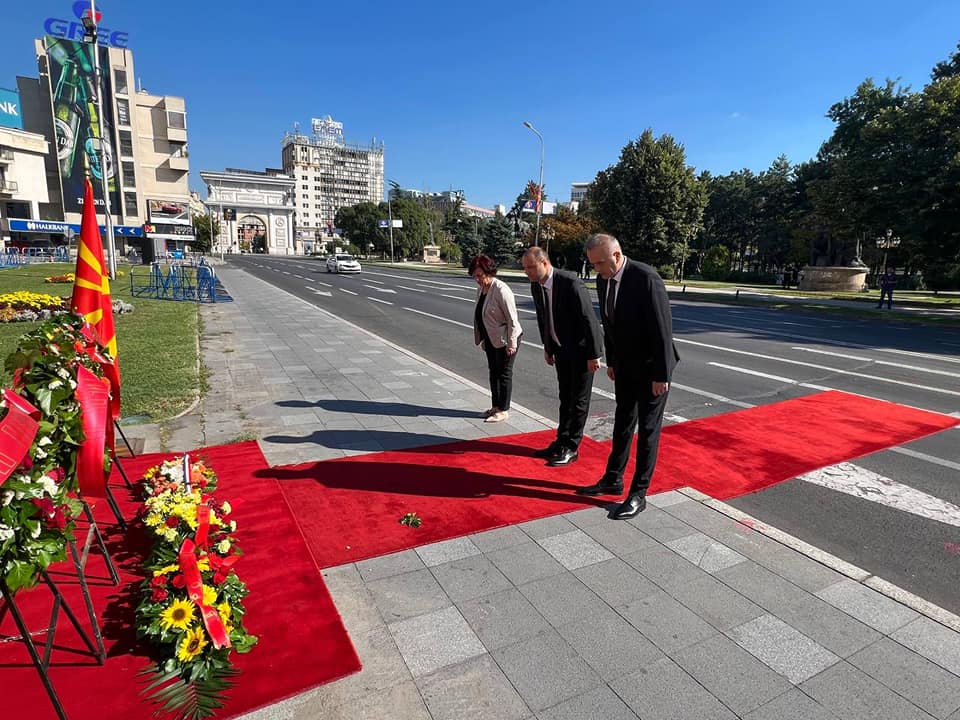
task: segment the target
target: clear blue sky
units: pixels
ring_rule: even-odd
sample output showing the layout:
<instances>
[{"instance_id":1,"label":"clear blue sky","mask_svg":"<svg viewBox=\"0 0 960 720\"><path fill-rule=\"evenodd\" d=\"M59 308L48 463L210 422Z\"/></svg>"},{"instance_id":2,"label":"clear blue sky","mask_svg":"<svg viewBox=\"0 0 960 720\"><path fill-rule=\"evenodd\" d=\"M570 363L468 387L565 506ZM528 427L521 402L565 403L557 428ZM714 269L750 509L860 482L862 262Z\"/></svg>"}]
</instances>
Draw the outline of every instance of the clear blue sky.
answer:
<instances>
[{"instance_id":1,"label":"clear blue sky","mask_svg":"<svg viewBox=\"0 0 960 720\"><path fill-rule=\"evenodd\" d=\"M623 145L650 126L656 134L669 133L686 147L689 165L720 174L741 168L764 169L782 152L794 163L811 158L833 129L824 112L866 78L897 78L919 90L934 64L947 58L960 40L960 3L955 0L810 0L803 2L675 0L530 3L482 2L271 2L199 0L105 0L103 26L129 31L138 77L149 92L184 96L187 104L192 188L202 190L199 169L279 167L281 135L298 121L308 129L310 118L329 114L344 123L347 140L366 144L373 136L386 142L386 177L406 186L433 191L462 187L471 203L510 203L539 168L539 141L521 122L529 119L546 138L545 186L549 197L567 200L571 181L591 181L597 171L615 162ZM31 40L41 35L44 17L71 17L71 0L4 1L0 86L15 87L15 75L37 75Z\"/></svg>"}]
</instances>

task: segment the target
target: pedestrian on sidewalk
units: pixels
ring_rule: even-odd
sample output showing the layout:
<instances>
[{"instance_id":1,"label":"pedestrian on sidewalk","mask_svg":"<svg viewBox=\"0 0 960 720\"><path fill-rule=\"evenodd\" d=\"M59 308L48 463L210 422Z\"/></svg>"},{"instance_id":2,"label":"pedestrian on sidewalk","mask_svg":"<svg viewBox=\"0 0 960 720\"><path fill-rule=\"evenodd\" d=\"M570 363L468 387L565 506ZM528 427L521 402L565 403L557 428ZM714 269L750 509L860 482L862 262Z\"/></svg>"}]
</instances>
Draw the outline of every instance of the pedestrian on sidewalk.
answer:
<instances>
[{"instance_id":1,"label":"pedestrian on sidewalk","mask_svg":"<svg viewBox=\"0 0 960 720\"><path fill-rule=\"evenodd\" d=\"M508 418L512 389L512 371L522 332L513 292L506 283L496 278L497 265L490 257L481 254L471 260L467 271L479 285L474 316L475 343L483 349L487 357L492 400L492 406L482 414L486 422L501 422Z\"/></svg>"},{"instance_id":2,"label":"pedestrian on sidewalk","mask_svg":"<svg viewBox=\"0 0 960 720\"><path fill-rule=\"evenodd\" d=\"M887 306L887 310L891 309L892 303L892 295L897 283L896 272L893 266L887 268L885 273L880 277L880 299L876 308L881 308L886 296Z\"/></svg>"},{"instance_id":3,"label":"pedestrian on sidewalk","mask_svg":"<svg viewBox=\"0 0 960 720\"><path fill-rule=\"evenodd\" d=\"M602 349L602 334L586 286L571 272L553 268L547 255L540 247L529 247L520 261L530 282L544 353L545 362L556 369L559 389L559 422L556 439L547 447L534 452L534 456L546 459L548 466L556 467L568 465L578 459L578 450L589 411L594 372L599 368Z\"/></svg>"},{"instance_id":4,"label":"pedestrian on sidewalk","mask_svg":"<svg viewBox=\"0 0 960 720\"><path fill-rule=\"evenodd\" d=\"M586 246L587 254L598 276L597 286L609 378L615 383L615 419L611 450L604 475L596 484L577 490L582 495L620 494L623 490L623 474L628 461L633 433L637 430L636 469L626 498L611 514L612 519L625 519L633 517L646 508L645 498L655 467L664 411L672 373L679 359L672 337L672 319L668 296L662 279L651 266L629 259L624 255L616 238L606 233L590 236Z\"/></svg>"}]
</instances>

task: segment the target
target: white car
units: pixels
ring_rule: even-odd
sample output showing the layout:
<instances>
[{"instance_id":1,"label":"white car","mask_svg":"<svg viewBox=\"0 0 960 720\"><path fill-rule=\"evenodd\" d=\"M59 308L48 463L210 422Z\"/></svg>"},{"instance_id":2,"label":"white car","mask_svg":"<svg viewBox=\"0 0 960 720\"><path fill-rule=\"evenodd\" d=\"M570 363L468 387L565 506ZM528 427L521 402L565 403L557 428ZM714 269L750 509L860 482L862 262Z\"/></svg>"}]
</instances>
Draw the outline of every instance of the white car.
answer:
<instances>
[{"instance_id":1,"label":"white car","mask_svg":"<svg viewBox=\"0 0 960 720\"><path fill-rule=\"evenodd\" d=\"M328 273L331 272L343 273L348 272L361 272L361 265L352 255L346 254L333 254L328 257L326 263L326 269Z\"/></svg>"}]
</instances>

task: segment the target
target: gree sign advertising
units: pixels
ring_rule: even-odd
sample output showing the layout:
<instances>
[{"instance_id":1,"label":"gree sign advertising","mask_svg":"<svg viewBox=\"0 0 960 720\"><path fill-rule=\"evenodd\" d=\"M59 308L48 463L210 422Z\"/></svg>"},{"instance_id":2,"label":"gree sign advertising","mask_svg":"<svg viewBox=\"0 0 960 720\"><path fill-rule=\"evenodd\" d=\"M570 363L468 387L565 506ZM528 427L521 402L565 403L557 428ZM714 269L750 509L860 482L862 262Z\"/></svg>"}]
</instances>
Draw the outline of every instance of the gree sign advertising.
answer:
<instances>
[{"instance_id":1,"label":"gree sign advertising","mask_svg":"<svg viewBox=\"0 0 960 720\"><path fill-rule=\"evenodd\" d=\"M0 127L23 129L21 112L20 101L18 92L0 88Z\"/></svg>"},{"instance_id":2,"label":"gree sign advertising","mask_svg":"<svg viewBox=\"0 0 960 720\"><path fill-rule=\"evenodd\" d=\"M96 82L92 57L93 47L84 43L47 36L45 42L49 63L49 74L58 160L63 189L63 205L66 212L82 212L84 185L87 169L93 177L95 204L102 211L104 204L101 179L105 177L110 196L110 208L120 208L120 200L112 143L114 122L110 73L103 74L103 92L102 105L104 116L100 118L96 98ZM100 53L100 66L108 67L107 48L96 48ZM100 145L102 141L105 163L101 163Z\"/></svg>"},{"instance_id":3,"label":"gree sign advertising","mask_svg":"<svg viewBox=\"0 0 960 720\"><path fill-rule=\"evenodd\" d=\"M81 18L90 11L90 2L85 0L79 0L72 5L72 12L76 19L63 19L51 17L44 20L44 31L46 35L68 40L82 41L85 33ZM129 35L126 31L113 30L98 24L98 45L124 48L128 47ZM99 8L96 13L100 14ZM99 2L96 7L100 7Z\"/></svg>"}]
</instances>

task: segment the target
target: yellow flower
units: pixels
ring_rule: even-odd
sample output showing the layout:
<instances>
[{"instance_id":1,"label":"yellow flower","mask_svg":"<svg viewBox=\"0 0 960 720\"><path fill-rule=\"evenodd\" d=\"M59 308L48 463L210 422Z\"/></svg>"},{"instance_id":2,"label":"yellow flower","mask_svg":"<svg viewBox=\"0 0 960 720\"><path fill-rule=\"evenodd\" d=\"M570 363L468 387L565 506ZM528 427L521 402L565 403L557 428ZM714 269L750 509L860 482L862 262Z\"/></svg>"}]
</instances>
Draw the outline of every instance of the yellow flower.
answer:
<instances>
[{"instance_id":1,"label":"yellow flower","mask_svg":"<svg viewBox=\"0 0 960 720\"><path fill-rule=\"evenodd\" d=\"M232 614L232 609L228 602L224 601L216 606L216 609L220 616L222 621L227 622Z\"/></svg>"},{"instance_id":2,"label":"yellow flower","mask_svg":"<svg viewBox=\"0 0 960 720\"><path fill-rule=\"evenodd\" d=\"M207 644L203 629L198 627L188 630L187 633L180 643L177 654L177 658L182 662L191 662L200 654Z\"/></svg>"},{"instance_id":3,"label":"yellow flower","mask_svg":"<svg viewBox=\"0 0 960 720\"><path fill-rule=\"evenodd\" d=\"M144 521L146 526L151 527L156 527L162 524L163 520L161 516L157 513L148 513Z\"/></svg>"},{"instance_id":4,"label":"yellow flower","mask_svg":"<svg viewBox=\"0 0 960 720\"><path fill-rule=\"evenodd\" d=\"M206 572L210 570L209 561L207 557L202 557L197 562L198 569L202 572Z\"/></svg>"},{"instance_id":5,"label":"yellow flower","mask_svg":"<svg viewBox=\"0 0 960 720\"><path fill-rule=\"evenodd\" d=\"M176 572L180 570L180 566L177 564L172 564L163 567L153 572L154 577L168 574L172 572Z\"/></svg>"},{"instance_id":6,"label":"yellow flower","mask_svg":"<svg viewBox=\"0 0 960 720\"><path fill-rule=\"evenodd\" d=\"M213 588L206 585L202 585L202 603L206 606L212 606L216 603L217 595L217 591Z\"/></svg>"},{"instance_id":7,"label":"yellow flower","mask_svg":"<svg viewBox=\"0 0 960 720\"><path fill-rule=\"evenodd\" d=\"M187 600L176 600L162 612L160 617L163 627L168 630L174 628L186 630L195 617L195 605L191 602Z\"/></svg>"}]
</instances>

